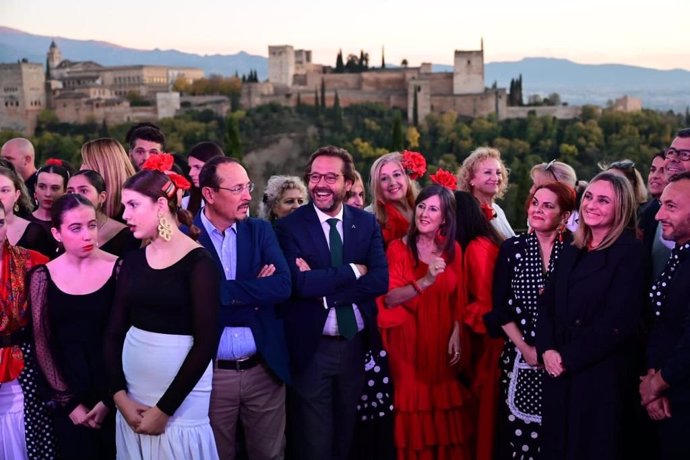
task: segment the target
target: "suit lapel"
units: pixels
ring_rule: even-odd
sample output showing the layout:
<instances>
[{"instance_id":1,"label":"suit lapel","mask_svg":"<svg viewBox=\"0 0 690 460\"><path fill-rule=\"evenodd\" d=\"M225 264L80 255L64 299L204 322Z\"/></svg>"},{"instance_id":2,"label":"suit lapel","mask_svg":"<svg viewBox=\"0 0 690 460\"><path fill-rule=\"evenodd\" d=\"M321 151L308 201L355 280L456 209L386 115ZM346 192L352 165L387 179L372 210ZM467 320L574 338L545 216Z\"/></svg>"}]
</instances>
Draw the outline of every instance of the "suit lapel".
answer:
<instances>
[{"instance_id":1,"label":"suit lapel","mask_svg":"<svg viewBox=\"0 0 690 460\"><path fill-rule=\"evenodd\" d=\"M206 248L211 255L218 266L222 266L220 258L216 251L214 246L206 229L202 222L199 213L194 219L193 224L200 229L200 233L198 241L202 246Z\"/></svg>"},{"instance_id":2,"label":"suit lapel","mask_svg":"<svg viewBox=\"0 0 690 460\"><path fill-rule=\"evenodd\" d=\"M237 231L236 240L237 255L236 262L236 279L238 280L247 279L245 271L250 269L252 245L250 244L251 236L248 225L243 221L237 223L236 227Z\"/></svg>"},{"instance_id":3,"label":"suit lapel","mask_svg":"<svg viewBox=\"0 0 690 460\"><path fill-rule=\"evenodd\" d=\"M356 236L356 226L354 222L354 217L351 211L347 205L344 205L343 218L343 260L345 263L349 263L355 260L355 251L357 239Z\"/></svg>"},{"instance_id":4,"label":"suit lapel","mask_svg":"<svg viewBox=\"0 0 690 460\"><path fill-rule=\"evenodd\" d=\"M313 204L310 203L308 211L303 215L306 222L304 227L306 228L316 250L316 255L320 260L321 267L326 267L330 266L330 251L321 223L318 218Z\"/></svg>"}]
</instances>

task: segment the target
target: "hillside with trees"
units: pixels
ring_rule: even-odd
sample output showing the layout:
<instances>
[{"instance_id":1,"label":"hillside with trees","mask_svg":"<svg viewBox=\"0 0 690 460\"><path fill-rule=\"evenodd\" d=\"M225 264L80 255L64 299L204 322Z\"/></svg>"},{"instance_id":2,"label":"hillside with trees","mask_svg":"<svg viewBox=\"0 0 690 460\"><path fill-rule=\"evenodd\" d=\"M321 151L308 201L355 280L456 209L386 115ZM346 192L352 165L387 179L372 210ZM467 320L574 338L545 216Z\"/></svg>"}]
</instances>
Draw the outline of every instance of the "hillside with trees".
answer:
<instances>
[{"instance_id":1,"label":"hillside with trees","mask_svg":"<svg viewBox=\"0 0 690 460\"><path fill-rule=\"evenodd\" d=\"M493 117L466 119L450 111L441 115L431 114L416 125L400 111L373 104L356 105L342 108L337 97L331 107L298 104L294 109L271 103L247 111L237 110L221 118L209 111L188 113L172 118L160 120L159 124L168 137L168 150L183 155L194 144L203 140L212 140L224 146L227 153L258 166L251 169L254 180L261 189L268 176L277 172L299 173L309 154L321 145L330 144L342 146L352 153L366 181L370 165L379 155L392 150L409 149L422 152L431 166L431 173L438 166L454 171L476 146L488 145L498 148L511 171L509 191L504 200L504 208L512 224L519 228L524 226L523 204L530 186L529 169L536 163L558 159L573 165L581 179L590 179L599 169L598 164L626 158L633 160L645 176L652 154L670 144L677 129L690 125L690 116L649 110L627 113L587 106L578 120L561 120L531 115L523 119L498 120ZM122 140L130 125L109 126L96 124L76 125L62 123L48 110L41 114L36 135L31 139L36 146L40 163L49 157L60 157L78 166L81 143L98 137L109 136ZM19 134L3 130L0 134L0 143Z\"/></svg>"}]
</instances>

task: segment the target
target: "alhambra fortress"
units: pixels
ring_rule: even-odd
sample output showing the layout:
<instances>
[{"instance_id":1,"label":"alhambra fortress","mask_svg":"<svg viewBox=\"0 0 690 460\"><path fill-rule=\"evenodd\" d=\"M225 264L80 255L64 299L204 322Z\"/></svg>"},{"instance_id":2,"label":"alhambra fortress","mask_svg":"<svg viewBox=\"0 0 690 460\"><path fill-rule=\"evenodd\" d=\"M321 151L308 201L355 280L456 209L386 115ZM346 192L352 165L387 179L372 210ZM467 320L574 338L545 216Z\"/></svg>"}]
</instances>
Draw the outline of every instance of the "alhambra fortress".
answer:
<instances>
[{"instance_id":1,"label":"alhambra fortress","mask_svg":"<svg viewBox=\"0 0 690 460\"><path fill-rule=\"evenodd\" d=\"M455 50L453 72L432 72L432 64L424 63L417 67L376 68L356 73L335 73L332 67L312 62L311 50L295 49L291 45L268 46L268 78L265 82L242 83L241 103L246 109L271 102L289 106L315 103L323 85L327 106L332 106L337 93L341 106L365 103L377 103L404 111L411 121L416 106L418 119L422 120L427 114L453 111L461 116L474 117L494 114L500 119L527 116L528 112L560 118L575 118L582 108L573 106L508 107L506 88L486 87L483 42L479 50ZM25 61L0 64L0 129L12 129L28 135L34 132L39 114L45 109L51 109L61 122L74 123L96 122L110 125L132 121L151 121L173 116L181 111L211 109L223 117L229 109L229 102L226 96L187 96L172 90L173 83L180 78L190 82L204 77L203 69L153 65L104 66L92 61L73 61L64 59L58 45L53 40L48 51L45 65ZM131 105L126 95L137 94L144 104Z\"/></svg>"}]
</instances>

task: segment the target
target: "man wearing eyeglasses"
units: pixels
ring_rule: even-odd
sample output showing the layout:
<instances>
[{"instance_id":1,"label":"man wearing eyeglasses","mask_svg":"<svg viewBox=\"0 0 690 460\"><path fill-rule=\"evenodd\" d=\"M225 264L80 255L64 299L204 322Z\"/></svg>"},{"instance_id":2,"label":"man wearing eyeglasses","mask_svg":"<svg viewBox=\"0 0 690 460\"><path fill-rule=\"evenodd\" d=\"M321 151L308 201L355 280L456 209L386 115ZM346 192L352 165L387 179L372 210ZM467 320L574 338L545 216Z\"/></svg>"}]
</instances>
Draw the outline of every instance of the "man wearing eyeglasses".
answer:
<instances>
[{"instance_id":1,"label":"man wearing eyeglasses","mask_svg":"<svg viewBox=\"0 0 690 460\"><path fill-rule=\"evenodd\" d=\"M670 147L665 152L665 163L664 165L667 181L674 175L686 171L690 171L690 128L686 128L679 131L678 132Z\"/></svg>"},{"instance_id":2,"label":"man wearing eyeglasses","mask_svg":"<svg viewBox=\"0 0 690 460\"><path fill-rule=\"evenodd\" d=\"M276 223L276 232L291 271L293 283L292 299L282 308L292 368L291 405L288 439L293 443L294 457L301 460L348 459L353 437L357 404L364 384L364 356L368 346L377 344L375 297L385 293L388 287L388 272L380 228L372 214L343 204L345 197L355 181L354 166L351 155L343 149L327 145L313 153L304 174L312 204L300 207Z\"/></svg>"},{"instance_id":3,"label":"man wearing eyeglasses","mask_svg":"<svg viewBox=\"0 0 690 460\"><path fill-rule=\"evenodd\" d=\"M246 443L247 456L251 460L283 458L285 446L285 384L289 379L289 366L283 326L276 313L276 305L288 299L291 291L290 272L271 226L267 221L247 217L254 185L249 179L246 171L237 160L222 155L206 162L199 175L199 185L206 204L195 218L194 224L202 230L198 241L208 249L221 270L220 340L215 362L209 414L220 458L233 460L236 456L236 436L238 420L242 422Z\"/></svg>"}]
</instances>

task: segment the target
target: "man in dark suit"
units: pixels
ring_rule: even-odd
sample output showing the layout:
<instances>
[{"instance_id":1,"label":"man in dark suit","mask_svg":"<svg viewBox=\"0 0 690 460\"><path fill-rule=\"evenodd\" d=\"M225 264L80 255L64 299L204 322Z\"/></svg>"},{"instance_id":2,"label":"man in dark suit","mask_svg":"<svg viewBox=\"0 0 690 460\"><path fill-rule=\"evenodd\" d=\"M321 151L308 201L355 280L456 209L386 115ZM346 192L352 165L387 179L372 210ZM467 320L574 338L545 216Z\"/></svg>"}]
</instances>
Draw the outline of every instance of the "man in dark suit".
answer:
<instances>
[{"instance_id":1,"label":"man in dark suit","mask_svg":"<svg viewBox=\"0 0 690 460\"><path fill-rule=\"evenodd\" d=\"M368 341L375 340L376 320L375 298L385 293L388 287L388 273L380 229L373 215L342 203L355 180L353 159L345 149L329 146L313 152L305 172L311 203L300 208L277 222L276 231L292 274L293 292L291 300L284 306L283 315L293 372L290 413L291 418L288 438L292 439L295 458L302 460L347 459L352 442L357 403L364 382L364 355Z\"/></svg>"},{"instance_id":2,"label":"man in dark suit","mask_svg":"<svg viewBox=\"0 0 690 460\"><path fill-rule=\"evenodd\" d=\"M671 249L667 246L669 242L662 240L661 233L661 226L655 218L656 214L660 207L659 198L667 182L664 169L665 157L665 150L656 153L652 159L650 166L647 184L648 190L652 198L639 212L638 225L638 229L642 236L643 242L651 257L652 265L652 280L659 276L667 260Z\"/></svg>"},{"instance_id":3,"label":"man in dark suit","mask_svg":"<svg viewBox=\"0 0 690 460\"><path fill-rule=\"evenodd\" d=\"M663 271L653 285L650 294L651 306L655 320L647 345L648 363L648 373L639 385L642 402L651 418L658 421L661 457L669 459L690 458L690 443L687 439L690 428L690 298L687 293L690 282L690 170L671 177L661 196L661 206L656 216L662 227L663 237L677 243Z\"/></svg>"},{"instance_id":4,"label":"man in dark suit","mask_svg":"<svg viewBox=\"0 0 690 460\"><path fill-rule=\"evenodd\" d=\"M247 217L253 187L244 168L234 159L227 157L215 157L205 164L199 175L199 183L206 205L195 218L194 224L201 229L200 243L210 251L221 269L221 309L220 313L221 337L215 363L210 408L210 419L221 459L234 459L236 452L235 440L238 419L242 421L249 460L283 458L285 442L285 382L289 381L289 363L282 322L277 316L276 305L288 299L291 291L290 272L269 222Z\"/></svg>"}]
</instances>

